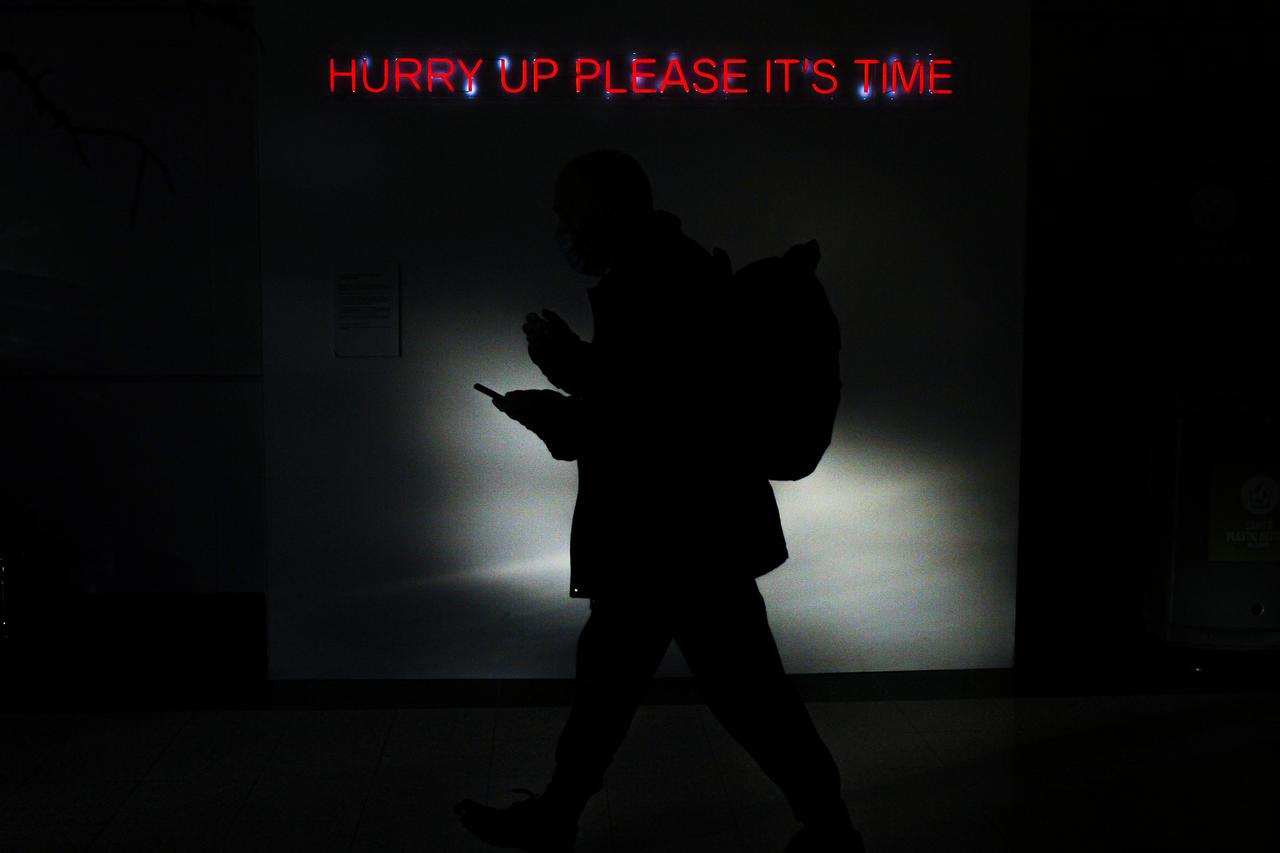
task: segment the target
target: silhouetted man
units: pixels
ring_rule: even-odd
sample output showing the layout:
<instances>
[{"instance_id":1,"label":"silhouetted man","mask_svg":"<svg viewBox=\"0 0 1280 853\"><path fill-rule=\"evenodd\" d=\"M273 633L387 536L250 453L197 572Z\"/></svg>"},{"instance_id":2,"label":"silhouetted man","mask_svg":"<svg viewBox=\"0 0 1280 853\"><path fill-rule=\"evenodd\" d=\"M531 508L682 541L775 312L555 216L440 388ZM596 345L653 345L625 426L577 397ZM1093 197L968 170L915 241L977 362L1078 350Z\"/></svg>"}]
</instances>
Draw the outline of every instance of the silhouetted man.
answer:
<instances>
[{"instance_id":1,"label":"silhouetted man","mask_svg":"<svg viewBox=\"0 0 1280 853\"><path fill-rule=\"evenodd\" d=\"M767 334L767 317L759 330L730 325L727 257L714 256L683 234L677 217L653 208L648 179L636 161L619 151L603 150L579 156L564 166L555 185L556 236L567 261L580 273L603 277L588 292L593 315L593 338L585 343L553 312L528 315L524 326L531 358L564 394L549 390L514 391L493 400L498 408L539 435L556 459L578 461L580 486L572 524L570 596L591 599L591 612L578 642L575 701L556 748L554 773L544 793L498 810L464 799L455 810L475 836L499 846L551 851L572 851L579 815L596 791L671 640L677 641L710 710L784 792L802 828L786 851L861 851L862 843L841 797L839 771L784 672L755 579L786 561L787 551L771 486L752 459L747 385L735 380L735 356L745 336Z\"/></svg>"}]
</instances>

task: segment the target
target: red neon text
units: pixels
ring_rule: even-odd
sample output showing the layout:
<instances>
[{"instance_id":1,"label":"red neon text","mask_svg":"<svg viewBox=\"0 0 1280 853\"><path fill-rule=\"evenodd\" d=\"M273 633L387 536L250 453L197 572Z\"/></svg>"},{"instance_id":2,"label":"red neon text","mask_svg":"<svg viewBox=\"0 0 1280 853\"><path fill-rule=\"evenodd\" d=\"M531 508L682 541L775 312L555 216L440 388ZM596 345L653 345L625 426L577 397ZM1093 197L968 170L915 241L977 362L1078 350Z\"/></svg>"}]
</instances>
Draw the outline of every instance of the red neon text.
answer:
<instances>
[{"instance_id":1,"label":"red neon text","mask_svg":"<svg viewBox=\"0 0 1280 853\"><path fill-rule=\"evenodd\" d=\"M876 92L892 95L936 96L953 94L953 59L932 59L905 62L900 59L777 57L755 60L739 57L681 59L673 54L665 60L646 55L619 62L605 57L581 56L572 60L573 94L658 96L665 93L742 95L752 93L785 96L822 95L831 100L847 91L851 81L862 100ZM548 56L519 59L518 81L513 62L504 56L488 63L497 67L482 72L485 58L432 57L396 57L388 58L329 59L329 92L426 93L441 96L458 94L474 95L490 87L510 95L567 92L568 72L561 83L561 62Z\"/></svg>"}]
</instances>

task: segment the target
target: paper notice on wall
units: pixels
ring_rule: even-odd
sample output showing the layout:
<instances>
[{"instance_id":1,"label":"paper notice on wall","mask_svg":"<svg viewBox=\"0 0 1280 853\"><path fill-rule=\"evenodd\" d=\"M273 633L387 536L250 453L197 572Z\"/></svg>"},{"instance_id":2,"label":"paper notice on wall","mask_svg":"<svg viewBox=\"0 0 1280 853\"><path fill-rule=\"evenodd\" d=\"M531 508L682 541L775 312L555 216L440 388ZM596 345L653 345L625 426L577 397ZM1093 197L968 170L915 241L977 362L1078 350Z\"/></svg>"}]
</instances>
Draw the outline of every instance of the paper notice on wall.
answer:
<instances>
[{"instance_id":1,"label":"paper notice on wall","mask_svg":"<svg viewBox=\"0 0 1280 853\"><path fill-rule=\"evenodd\" d=\"M1280 459L1270 459L1265 464L1260 460L1251 465L1215 465L1213 469L1208 554L1208 560L1226 562L1280 562L1280 473Z\"/></svg>"},{"instance_id":2,"label":"paper notice on wall","mask_svg":"<svg viewBox=\"0 0 1280 853\"><path fill-rule=\"evenodd\" d=\"M336 279L334 313L334 352L337 357L397 357L401 355L400 300L400 275L398 269L390 272L364 272L340 273Z\"/></svg>"}]
</instances>

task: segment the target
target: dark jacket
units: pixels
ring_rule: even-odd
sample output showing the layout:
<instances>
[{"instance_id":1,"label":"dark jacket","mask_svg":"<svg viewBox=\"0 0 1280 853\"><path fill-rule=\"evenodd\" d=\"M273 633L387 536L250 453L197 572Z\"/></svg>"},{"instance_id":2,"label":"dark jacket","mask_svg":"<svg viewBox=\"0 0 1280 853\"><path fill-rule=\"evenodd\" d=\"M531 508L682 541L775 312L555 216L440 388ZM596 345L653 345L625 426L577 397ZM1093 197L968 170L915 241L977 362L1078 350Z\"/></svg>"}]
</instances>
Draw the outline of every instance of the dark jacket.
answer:
<instances>
[{"instance_id":1,"label":"dark jacket","mask_svg":"<svg viewBox=\"0 0 1280 853\"><path fill-rule=\"evenodd\" d=\"M583 344L574 374L558 384L571 394L571 449L557 456L578 459L579 489L572 525L570 596L596 598L687 588L726 577L759 577L782 563L788 555L774 496L768 479L754 469L742 438L745 407L734 356L752 330L732 327L729 318L729 279L710 253L682 233L678 217L658 210L637 236L635 251L622 259L588 292L594 321L593 340Z\"/></svg>"}]
</instances>

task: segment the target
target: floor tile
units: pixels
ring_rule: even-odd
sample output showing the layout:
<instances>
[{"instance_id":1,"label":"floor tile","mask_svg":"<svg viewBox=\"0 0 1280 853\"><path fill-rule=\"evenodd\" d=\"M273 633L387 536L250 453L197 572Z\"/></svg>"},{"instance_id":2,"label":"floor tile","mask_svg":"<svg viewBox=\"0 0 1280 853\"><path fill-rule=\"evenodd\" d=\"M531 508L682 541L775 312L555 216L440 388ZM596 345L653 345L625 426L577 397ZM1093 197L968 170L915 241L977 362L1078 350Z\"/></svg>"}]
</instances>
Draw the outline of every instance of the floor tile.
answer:
<instances>
[{"instance_id":1,"label":"floor tile","mask_svg":"<svg viewBox=\"0 0 1280 853\"><path fill-rule=\"evenodd\" d=\"M354 777L367 780L372 777L382 758L395 712L387 710L316 710L295 712L288 721L276 747L263 771L263 776L272 779L293 779L301 777Z\"/></svg>"},{"instance_id":2,"label":"floor tile","mask_svg":"<svg viewBox=\"0 0 1280 853\"><path fill-rule=\"evenodd\" d=\"M416 751L433 755L452 754L470 756L493 740L499 709L489 708L430 708L426 709L400 709L394 715L388 737L388 746L396 746L398 752L412 754Z\"/></svg>"},{"instance_id":3,"label":"floor tile","mask_svg":"<svg viewBox=\"0 0 1280 853\"><path fill-rule=\"evenodd\" d=\"M500 708L496 718L490 766L492 796L504 795L516 786L540 793L551 776L555 762L554 753L559 736L569 712L568 707Z\"/></svg>"},{"instance_id":4,"label":"floor tile","mask_svg":"<svg viewBox=\"0 0 1280 853\"><path fill-rule=\"evenodd\" d=\"M847 730L852 729L870 729L889 732L912 732L917 730L904 712L901 703L892 701L871 701L857 702L827 701L807 703L807 708L812 719L819 725Z\"/></svg>"},{"instance_id":5,"label":"floor tile","mask_svg":"<svg viewBox=\"0 0 1280 853\"><path fill-rule=\"evenodd\" d=\"M50 826L19 828L0 828L0 850L27 853L82 853L87 850L103 828L97 825L52 825Z\"/></svg>"},{"instance_id":6,"label":"floor tile","mask_svg":"<svg viewBox=\"0 0 1280 853\"><path fill-rule=\"evenodd\" d=\"M993 699L913 700L894 702L913 727L919 732L969 730L981 730L993 727L1008 727L1015 724L1015 700L1005 698Z\"/></svg>"},{"instance_id":7,"label":"floor tile","mask_svg":"<svg viewBox=\"0 0 1280 853\"><path fill-rule=\"evenodd\" d=\"M341 853L350 849L354 839L355 827L353 822L325 819L303 822L291 822L277 821L237 824L230 828L223 848L230 853L262 853L267 850L273 853Z\"/></svg>"},{"instance_id":8,"label":"floor tile","mask_svg":"<svg viewBox=\"0 0 1280 853\"><path fill-rule=\"evenodd\" d=\"M178 851L185 853L218 853L225 849L229 827L224 823L167 822L157 824L115 821L106 827L89 849L91 853L171 853Z\"/></svg>"},{"instance_id":9,"label":"floor tile","mask_svg":"<svg viewBox=\"0 0 1280 853\"><path fill-rule=\"evenodd\" d=\"M122 805L113 823L226 823L233 819L247 800L254 783L249 780L225 780L214 777L189 780L143 780L136 785Z\"/></svg>"},{"instance_id":10,"label":"floor tile","mask_svg":"<svg viewBox=\"0 0 1280 853\"><path fill-rule=\"evenodd\" d=\"M410 815L402 815L379 818L362 822L354 834L350 850L354 853L422 853L426 851L456 851L460 853L490 853L495 849L469 835L456 821L426 820Z\"/></svg>"},{"instance_id":11,"label":"floor tile","mask_svg":"<svg viewBox=\"0 0 1280 853\"><path fill-rule=\"evenodd\" d=\"M704 720L705 706L689 705L641 706L615 758L611 771L621 774L660 774L695 779L703 784L719 775L717 760L708 737Z\"/></svg>"},{"instance_id":12,"label":"floor tile","mask_svg":"<svg viewBox=\"0 0 1280 853\"><path fill-rule=\"evenodd\" d=\"M568 707L447 709L103 713L68 715L3 715L6 775L0 777L0 851L400 850L483 851L451 813L455 801L469 797L500 806L520 798L510 787L544 788ZM873 853L955 851L1246 850L1267 833L1275 788L1271 770L1280 758L1280 699L1269 695L1196 694L813 703L809 712L842 772L844 798ZM786 799L703 705L665 705L640 708L599 795L591 800L580 824L579 853L640 853L673 851L779 853L797 827Z\"/></svg>"},{"instance_id":13,"label":"floor tile","mask_svg":"<svg viewBox=\"0 0 1280 853\"><path fill-rule=\"evenodd\" d=\"M1015 763L1015 751L1017 744L1017 733L1013 726L974 730L941 730L925 732L921 735L943 768L970 764L1004 766L1012 770Z\"/></svg>"},{"instance_id":14,"label":"floor tile","mask_svg":"<svg viewBox=\"0 0 1280 853\"><path fill-rule=\"evenodd\" d=\"M401 771L376 774L368 791L361 812L362 818L371 820L394 819L404 815L424 815L432 819L451 819L454 804L463 799L486 800L488 779L484 767L475 767L450 777L412 775Z\"/></svg>"},{"instance_id":15,"label":"floor tile","mask_svg":"<svg viewBox=\"0 0 1280 853\"><path fill-rule=\"evenodd\" d=\"M351 842L370 793L369 782L350 777L304 776L289 778L268 778L264 776L255 785L230 827L227 844L229 850L344 850Z\"/></svg>"},{"instance_id":16,"label":"floor tile","mask_svg":"<svg viewBox=\"0 0 1280 853\"><path fill-rule=\"evenodd\" d=\"M371 790L370 782L347 777L314 776L288 779L272 779L264 777L256 782L246 798L236 817L236 821L273 821L356 820L364 809Z\"/></svg>"},{"instance_id":17,"label":"floor tile","mask_svg":"<svg viewBox=\"0 0 1280 853\"><path fill-rule=\"evenodd\" d=\"M614 849L624 851L695 849L697 843L706 844L708 849L740 849L736 846L725 847L727 838L734 845L741 845L734 807L718 779L650 774L614 773L605 778Z\"/></svg>"},{"instance_id":18,"label":"floor tile","mask_svg":"<svg viewBox=\"0 0 1280 853\"><path fill-rule=\"evenodd\" d=\"M187 721L190 712L113 712L78 715L72 724L67 739L51 750L31 778L42 780L75 779L123 780L143 778Z\"/></svg>"},{"instance_id":19,"label":"floor tile","mask_svg":"<svg viewBox=\"0 0 1280 853\"><path fill-rule=\"evenodd\" d=\"M105 824L115 815L138 782L126 780L69 779L48 781L29 781L0 805L0 828L23 828L64 824Z\"/></svg>"},{"instance_id":20,"label":"floor tile","mask_svg":"<svg viewBox=\"0 0 1280 853\"><path fill-rule=\"evenodd\" d=\"M65 752L65 746L70 737L77 715L72 713L26 714L7 714L0 714L0 753L5 757L0 763L0 783L22 781L32 776L42 766Z\"/></svg>"},{"instance_id":21,"label":"floor tile","mask_svg":"<svg viewBox=\"0 0 1280 853\"><path fill-rule=\"evenodd\" d=\"M215 711L194 713L146 774L148 779L184 779L210 776L224 778L255 778L266 766L281 738L291 714L286 711Z\"/></svg>"}]
</instances>

